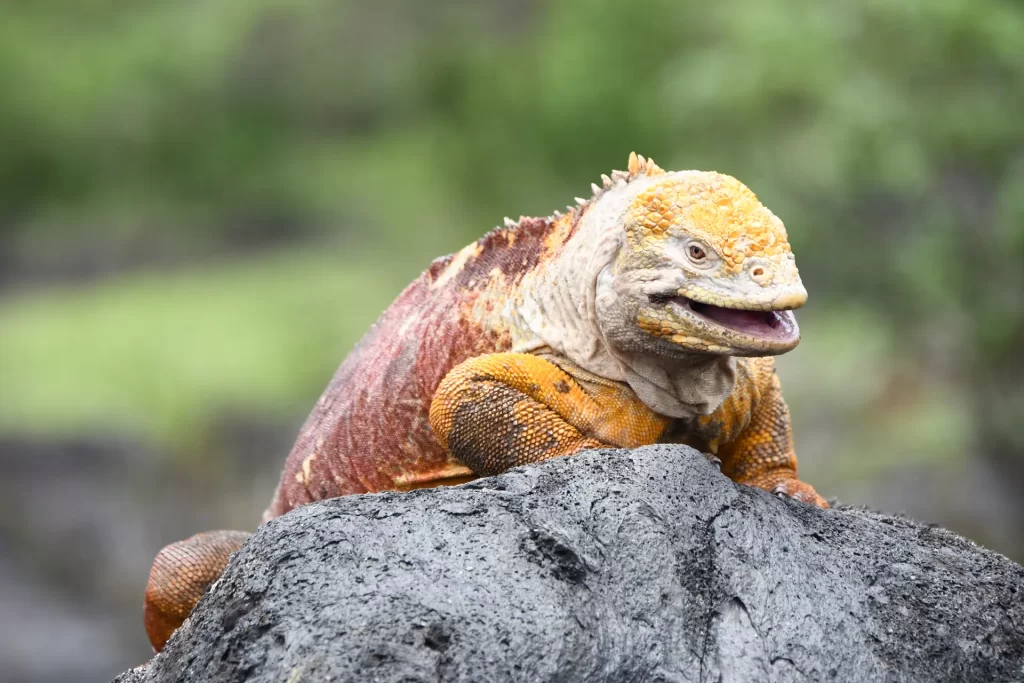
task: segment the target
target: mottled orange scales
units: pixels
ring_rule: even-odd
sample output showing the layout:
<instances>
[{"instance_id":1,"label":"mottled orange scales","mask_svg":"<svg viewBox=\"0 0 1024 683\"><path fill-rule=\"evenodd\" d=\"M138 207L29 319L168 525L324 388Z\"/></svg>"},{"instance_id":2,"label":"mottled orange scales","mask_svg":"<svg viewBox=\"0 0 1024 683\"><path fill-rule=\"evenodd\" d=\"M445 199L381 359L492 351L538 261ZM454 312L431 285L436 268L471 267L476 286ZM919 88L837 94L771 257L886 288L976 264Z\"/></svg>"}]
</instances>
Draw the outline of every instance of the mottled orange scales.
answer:
<instances>
[{"instance_id":1,"label":"mottled orange scales","mask_svg":"<svg viewBox=\"0 0 1024 683\"><path fill-rule=\"evenodd\" d=\"M584 389L572 376L553 363L534 355L519 353L497 353L473 358L454 368L440 384L430 407L430 422L441 444L479 475L493 474L511 467L603 446L632 447L656 443L670 420L651 411L626 387L609 382Z\"/></svg>"},{"instance_id":2,"label":"mottled orange scales","mask_svg":"<svg viewBox=\"0 0 1024 683\"><path fill-rule=\"evenodd\" d=\"M144 625L154 650L160 652L173 632L181 625L212 582L218 578L226 566L229 558L249 537L249 533L238 531L212 531L198 534L163 548L157 556L151 570L144 601Z\"/></svg>"},{"instance_id":3,"label":"mottled orange scales","mask_svg":"<svg viewBox=\"0 0 1024 683\"><path fill-rule=\"evenodd\" d=\"M680 174L680 178L656 184L638 195L630 211L633 238L640 240L658 240L675 228L703 238L717 246L730 272L738 272L746 259L759 256L779 261L791 252L782 222L762 204L751 190L734 178L716 173L689 172Z\"/></svg>"},{"instance_id":4,"label":"mottled orange scales","mask_svg":"<svg viewBox=\"0 0 1024 683\"><path fill-rule=\"evenodd\" d=\"M782 396L773 358L750 358L740 367L741 379L728 399L712 414L699 420L694 434L703 438L701 444L719 456L723 473L738 483L781 494L823 507L829 506L811 486L797 479L797 460L794 448L789 410Z\"/></svg>"}]
</instances>

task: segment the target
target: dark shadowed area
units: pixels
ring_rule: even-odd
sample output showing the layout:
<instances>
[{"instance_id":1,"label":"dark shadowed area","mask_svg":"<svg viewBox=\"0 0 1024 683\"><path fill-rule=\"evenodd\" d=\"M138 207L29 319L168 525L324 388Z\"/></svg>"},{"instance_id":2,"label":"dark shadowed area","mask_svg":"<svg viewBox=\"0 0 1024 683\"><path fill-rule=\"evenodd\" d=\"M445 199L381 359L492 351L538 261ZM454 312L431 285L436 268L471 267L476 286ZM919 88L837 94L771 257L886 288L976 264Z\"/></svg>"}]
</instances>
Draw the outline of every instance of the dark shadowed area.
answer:
<instances>
[{"instance_id":1,"label":"dark shadowed area","mask_svg":"<svg viewBox=\"0 0 1024 683\"><path fill-rule=\"evenodd\" d=\"M150 656L139 609L150 561L161 546L204 529L255 529L299 426L343 357L392 299L437 256L453 252L510 216L545 215L568 204L635 150L666 168L715 170L737 176L785 221L811 301L798 314L804 342L778 362L804 477L826 496L944 526L1020 562L1024 554L1024 204L1024 5L996 0L704 1L654 0L639 7L610 0L302 0L4 0L0 6L0 552L0 668L25 683L107 679Z\"/></svg>"}]
</instances>

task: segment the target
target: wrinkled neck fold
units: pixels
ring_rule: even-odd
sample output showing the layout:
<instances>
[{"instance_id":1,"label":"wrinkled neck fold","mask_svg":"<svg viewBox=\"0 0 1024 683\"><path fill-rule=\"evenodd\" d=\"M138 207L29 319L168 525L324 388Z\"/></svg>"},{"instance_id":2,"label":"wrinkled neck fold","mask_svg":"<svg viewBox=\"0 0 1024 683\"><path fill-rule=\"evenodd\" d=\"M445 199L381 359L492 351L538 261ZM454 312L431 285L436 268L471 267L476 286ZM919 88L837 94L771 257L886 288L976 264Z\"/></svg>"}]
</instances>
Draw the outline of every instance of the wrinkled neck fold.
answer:
<instances>
[{"instance_id":1,"label":"wrinkled neck fold","mask_svg":"<svg viewBox=\"0 0 1024 683\"><path fill-rule=\"evenodd\" d=\"M732 357L698 354L672 358L646 353L619 349L607 339L599 321L597 301L600 281L609 274L625 240L623 219L631 199L645 183L640 181L619 191L610 191L584 212L576 231L554 258L524 280L518 313L529 329L531 342L523 348L547 346L588 372L628 384L642 401L658 414L687 420L714 411L731 392L735 381L735 361Z\"/></svg>"}]
</instances>

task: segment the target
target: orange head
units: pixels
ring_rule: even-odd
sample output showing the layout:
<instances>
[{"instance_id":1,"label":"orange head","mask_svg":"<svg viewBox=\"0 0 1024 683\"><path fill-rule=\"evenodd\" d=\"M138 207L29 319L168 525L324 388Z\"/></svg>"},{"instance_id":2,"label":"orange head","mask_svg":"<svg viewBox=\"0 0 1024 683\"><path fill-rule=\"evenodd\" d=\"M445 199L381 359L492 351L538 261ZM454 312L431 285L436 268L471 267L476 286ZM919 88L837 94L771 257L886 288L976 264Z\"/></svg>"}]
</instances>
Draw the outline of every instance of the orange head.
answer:
<instances>
[{"instance_id":1,"label":"orange head","mask_svg":"<svg viewBox=\"0 0 1024 683\"><path fill-rule=\"evenodd\" d=\"M600 311L600 295L598 313L615 332L623 332L623 312L644 335L640 344L670 355L684 351L736 355L772 355L790 350L799 342L799 331L790 309L801 307L807 298L783 224L744 184L729 176L713 172L691 171L665 172L651 161L631 154L629 175L618 194L625 207L620 219L625 241L603 285L613 290L615 295L602 297L607 304L613 301L615 310Z\"/></svg>"}]
</instances>

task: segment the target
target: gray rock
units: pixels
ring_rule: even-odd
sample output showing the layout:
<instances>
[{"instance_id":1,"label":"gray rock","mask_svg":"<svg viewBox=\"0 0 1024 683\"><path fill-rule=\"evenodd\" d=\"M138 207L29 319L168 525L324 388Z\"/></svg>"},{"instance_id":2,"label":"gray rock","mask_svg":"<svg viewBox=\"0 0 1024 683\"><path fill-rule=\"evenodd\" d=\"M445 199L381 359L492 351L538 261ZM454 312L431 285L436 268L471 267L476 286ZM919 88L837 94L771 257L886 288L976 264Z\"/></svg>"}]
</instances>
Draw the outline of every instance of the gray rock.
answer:
<instances>
[{"instance_id":1,"label":"gray rock","mask_svg":"<svg viewBox=\"0 0 1024 683\"><path fill-rule=\"evenodd\" d=\"M303 507L260 527L167 647L148 667L121 676L121 683L161 682L452 681L1024 681L1024 568L947 531L906 520L851 508L820 510L731 483L697 452L681 446L655 446L629 451L595 451L516 470L459 487L348 497Z\"/></svg>"}]
</instances>

